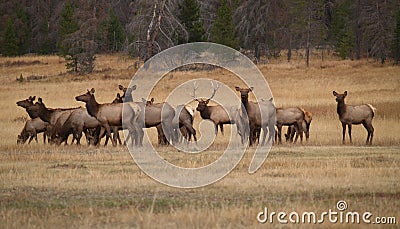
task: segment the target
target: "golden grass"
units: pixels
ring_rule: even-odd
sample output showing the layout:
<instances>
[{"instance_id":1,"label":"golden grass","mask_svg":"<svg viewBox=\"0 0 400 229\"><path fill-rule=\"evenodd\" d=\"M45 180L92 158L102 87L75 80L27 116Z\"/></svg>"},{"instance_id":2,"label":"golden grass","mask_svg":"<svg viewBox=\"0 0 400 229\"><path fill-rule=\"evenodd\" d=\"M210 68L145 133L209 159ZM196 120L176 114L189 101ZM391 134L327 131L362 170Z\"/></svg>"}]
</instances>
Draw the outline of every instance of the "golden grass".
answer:
<instances>
[{"instance_id":1,"label":"golden grass","mask_svg":"<svg viewBox=\"0 0 400 229\"><path fill-rule=\"evenodd\" d=\"M289 64L281 61L259 66L270 85L277 107L300 106L314 113L310 140L303 144L274 146L262 168L253 175L246 173L254 150L249 148L242 161L228 176L217 183L203 188L182 190L161 185L150 178L137 167L125 147L43 146L41 136L38 144L16 145L16 138L24 124L22 120L28 116L24 110L16 106L15 102L31 95L41 96L48 107L74 107L84 105L74 100L75 96L83 93L89 88L96 87L96 98L101 102L111 102L118 91L118 84L127 85L134 73L133 60L114 55L98 56L96 73L82 76L66 74L63 61L53 56L33 56L17 58L0 58L0 105L2 109L0 116L0 223L4 228L53 227L162 228L168 227L179 228L264 228L268 226L281 227L278 223L263 225L257 223L255 215L265 207L277 211L313 211L320 212L335 208L336 202L344 199L353 211L370 211L375 215L400 217L397 210L400 206L400 186L398 180L400 173L400 123L400 86L400 68L387 65L379 66L363 61L344 61L330 60L322 63L314 60L310 68L305 68L303 63L296 62ZM336 103L332 93L333 89L339 92L347 90L349 94L347 100L349 104L371 103L378 110L373 122L375 129L373 147L365 147L366 132L362 126L354 126L353 131L353 145L341 145L341 125L336 113ZM221 81L232 87L243 84L240 80L225 70L218 69L211 72L172 72L159 83L153 94L157 102L163 100L169 91L189 79L210 77ZM171 147L164 147L159 149L161 155L172 163L187 167L194 167L209 164L219 157L229 138L230 128L226 127L225 137L218 134L215 142L207 152L197 155L189 155L178 152ZM18 83L15 79L22 73L24 77L32 75L47 76L44 80ZM148 133L153 142L157 133L151 129ZM290 225L286 226L310 228L310 225ZM329 224L311 226L319 228L334 226ZM201 122L198 114L195 120L196 126ZM36 61L48 64L30 64ZM19 60L20 64L9 65Z\"/></svg>"}]
</instances>

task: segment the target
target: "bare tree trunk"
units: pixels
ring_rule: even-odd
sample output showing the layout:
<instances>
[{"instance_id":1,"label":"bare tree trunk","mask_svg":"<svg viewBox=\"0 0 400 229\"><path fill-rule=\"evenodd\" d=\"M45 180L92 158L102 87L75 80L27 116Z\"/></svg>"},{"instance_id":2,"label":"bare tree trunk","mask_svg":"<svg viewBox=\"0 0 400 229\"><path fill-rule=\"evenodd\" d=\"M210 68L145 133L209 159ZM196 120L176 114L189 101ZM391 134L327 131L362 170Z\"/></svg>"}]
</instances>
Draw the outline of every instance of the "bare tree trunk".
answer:
<instances>
[{"instance_id":1,"label":"bare tree trunk","mask_svg":"<svg viewBox=\"0 0 400 229\"><path fill-rule=\"evenodd\" d=\"M154 5L153 13L151 22L150 23L147 32L146 40L147 44L147 53L145 61L146 61L152 56L153 52L153 45L152 38L151 34L153 29L154 23L156 16L157 4L157 0Z\"/></svg>"},{"instance_id":2,"label":"bare tree trunk","mask_svg":"<svg viewBox=\"0 0 400 229\"><path fill-rule=\"evenodd\" d=\"M161 23L164 12L164 8L166 1L167 0L162 0L157 10L157 5L158 1L155 2L153 12L152 19L149 25L147 32L146 40L147 44L147 54L146 59L145 61L152 57L154 53L154 43L157 38L158 34L160 30ZM158 13L158 18L157 16ZM157 17L157 22L156 20Z\"/></svg>"}]
</instances>

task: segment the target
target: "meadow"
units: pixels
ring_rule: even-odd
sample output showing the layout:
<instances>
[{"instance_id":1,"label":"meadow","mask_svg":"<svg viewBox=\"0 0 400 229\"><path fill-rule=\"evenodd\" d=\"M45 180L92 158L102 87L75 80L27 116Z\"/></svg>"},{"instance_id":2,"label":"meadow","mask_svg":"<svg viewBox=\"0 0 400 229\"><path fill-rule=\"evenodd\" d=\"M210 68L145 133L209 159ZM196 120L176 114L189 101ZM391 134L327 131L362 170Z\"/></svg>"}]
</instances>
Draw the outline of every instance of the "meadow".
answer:
<instances>
[{"instance_id":1,"label":"meadow","mask_svg":"<svg viewBox=\"0 0 400 229\"><path fill-rule=\"evenodd\" d=\"M95 72L89 75L75 75L66 73L63 60L55 56L29 56L13 58L0 58L0 125L0 225L4 228L163 228L218 228L315 227L319 228L367 226L371 224L295 224L284 225L277 222L264 224L257 223L256 215L266 207L271 211L300 212L308 211L321 212L336 209L336 203L340 200L346 200L349 210L361 212L370 211L375 216L396 217L397 225L385 225L398 228L400 217L400 153L400 68L392 65L381 65L367 60L357 61L343 61L332 58L323 62L314 60L308 69L298 60L288 64L283 60L271 60L269 64L258 66L268 82L277 107L299 106L313 113L309 142L293 144L274 145L260 170L250 176L247 171L255 148L249 148L239 165L228 175L217 183L199 189L179 189L166 186L156 182L139 169L124 146L111 147L63 146L43 145L41 135L38 144L16 145L16 138L28 117L24 109L16 106L16 101L24 99L31 95L41 96L48 107L71 107L84 106L73 98L94 86L97 99L100 103L111 102L115 97L119 84L127 85L135 72L135 60L117 55L102 55L97 57ZM342 93L348 91L346 102L352 104L370 103L378 109L373 122L375 134L372 146L365 146L366 130L361 126L353 126L353 144L341 142L341 124L338 118L333 90ZM227 70L218 69L211 71L170 72L157 86L152 95L160 102L178 85L190 79L209 78L223 82L233 88L244 84ZM228 140L228 134L217 136L215 142L207 152L194 156L182 153L171 147L160 147L160 154L171 163L187 167L195 167L211 163L219 157ZM194 126L199 126L201 118L197 113ZM155 131L149 130L148 135L154 139Z\"/></svg>"}]
</instances>

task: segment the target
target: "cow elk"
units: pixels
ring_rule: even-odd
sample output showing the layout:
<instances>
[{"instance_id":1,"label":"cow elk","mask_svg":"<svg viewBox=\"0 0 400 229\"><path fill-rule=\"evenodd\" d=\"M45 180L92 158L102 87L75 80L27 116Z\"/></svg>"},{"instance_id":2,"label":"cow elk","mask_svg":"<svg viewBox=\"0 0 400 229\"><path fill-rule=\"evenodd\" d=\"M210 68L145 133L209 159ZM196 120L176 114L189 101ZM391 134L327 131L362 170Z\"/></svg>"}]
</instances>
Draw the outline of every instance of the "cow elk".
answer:
<instances>
[{"instance_id":1,"label":"cow elk","mask_svg":"<svg viewBox=\"0 0 400 229\"><path fill-rule=\"evenodd\" d=\"M44 145L46 142L46 136L47 132L46 131L49 125L48 123L43 121L38 117L37 118L29 120L27 120L23 129L20 134L17 138L17 143L20 144L24 144L29 138L28 145L34 138L36 142L38 142L37 135L38 134L43 132L43 137Z\"/></svg>"},{"instance_id":2,"label":"cow elk","mask_svg":"<svg viewBox=\"0 0 400 229\"><path fill-rule=\"evenodd\" d=\"M166 102L158 103L154 103L154 97L149 101L144 100L146 99L142 99L142 101L145 105L145 127L147 128L156 127L158 134L158 145L168 145L173 139L173 120L175 116L175 109L171 105Z\"/></svg>"},{"instance_id":3,"label":"cow elk","mask_svg":"<svg viewBox=\"0 0 400 229\"><path fill-rule=\"evenodd\" d=\"M145 115L144 119L145 127L146 128L156 127L158 134L158 143L161 145L167 145L172 139L173 132L172 123L173 119L175 116L175 110L171 105L166 102L158 103L154 103L154 98L153 101L147 101L145 100L141 102L135 102L138 104L145 104ZM124 93L122 97L124 102L133 102L132 92L136 89L136 84L131 87L127 88L119 84L119 89Z\"/></svg>"},{"instance_id":4,"label":"cow elk","mask_svg":"<svg viewBox=\"0 0 400 229\"><path fill-rule=\"evenodd\" d=\"M134 139L137 146L142 146L143 135L144 135L142 128L143 120L141 120L142 107L135 103L130 102L128 103L111 103L99 104L96 100L94 95L95 89L93 88L85 93L74 98L78 101L85 102L87 111L91 116L95 117L103 128L105 128L107 136L112 139L113 146L116 146L116 140L111 137L111 126L126 126L132 139L132 145ZM123 116L125 117L123 121Z\"/></svg>"},{"instance_id":5,"label":"cow elk","mask_svg":"<svg viewBox=\"0 0 400 229\"><path fill-rule=\"evenodd\" d=\"M303 110L297 107L293 107L291 108L280 108L276 109L276 124L278 132L277 131L278 142L282 144L282 127L285 126L293 126L297 134L295 140L296 143L299 135L301 143L303 139L303 122L305 118L305 115Z\"/></svg>"},{"instance_id":6,"label":"cow elk","mask_svg":"<svg viewBox=\"0 0 400 229\"><path fill-rule=\"evenodd\" d=\"M302 129L304 132L306 137L306 141L308 141L310 132L310 127L312 119L312 113L304 110L305 109L299 108L303 110L305 117L304 115L304 119L302 123ZM286 141L294 142L293 141L295 134L296 136L296 140L298 134L295 129L294 125L290 125L292 126L288 126L288 129L286 134L285 135Z\"/></svg>"},{"instance_id":7,"label":"cow elk","mask_svg":"<svg viewBox=\"0 0 400 229\"><path fill-rule=\"evenodd\" d=\"M268 100L257 102L253 102L248 100L248 94L253 91L253 87L245 88L235 87L236 91L240 92L242 104L242 112L247 114L247 118L250 132L249 135L249 145L254 145L258 130L263 129L263 138L261 144L261 146L265 144L266 136L269 132L268 142L272 142L275 134L275 115L276 109L272 98ZM261 117L266 117L264 119Z\"/></svg>"},{"instance_id":8,"label":"cow elk","mask_svg":"<svg viewBox=\"0 0 400 229\"><path fill-rule=\"evenodd\" d=\"M345 104L345 97L348 95L346 90L342 95L333 90L333 94L336 98L337 106L337 112L340 120L342 124L342 134L343 136L342 141L344 145L345 141L346 124L348 127L348 131L350 142L352 144L352 134L351 136L352 125L357 125L362 124L368 132L366 144L371 146L374 132L374 128L372 124L372 121L374 117L376 108L369 104L366 104L355 106Z\"/></svg>"}]
</instances>

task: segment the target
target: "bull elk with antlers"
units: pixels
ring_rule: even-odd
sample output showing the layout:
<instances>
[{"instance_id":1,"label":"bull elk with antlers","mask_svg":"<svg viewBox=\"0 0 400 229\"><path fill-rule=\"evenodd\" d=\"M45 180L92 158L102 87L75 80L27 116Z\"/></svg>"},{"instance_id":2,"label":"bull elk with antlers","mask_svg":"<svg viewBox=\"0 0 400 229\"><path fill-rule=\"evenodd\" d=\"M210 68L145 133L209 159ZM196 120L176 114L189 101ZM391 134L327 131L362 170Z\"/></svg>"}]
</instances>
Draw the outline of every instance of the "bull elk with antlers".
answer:
<instances>
[{"instance_id":1,"label":"bull elk with antlers","mask_svg":"<svg viewBox=\"0 0 400 229\"><path fill-rule=\"evenodd\" d=\"M196 110L200 112L200 115L203 119L213 121L215 129L216 136L218 132L218 126L219 126L221 133L224 134L223 124L237 124L237 130L239 135L243 136L243 131L240 124L242 119L239 116L240 110L237 106L224 107L220 105L210 106L209 102L215 95L220 86L212 81L211 82L211 86L213 90L211 96L207 99L198 99L196 96L196 91L198 88L197 82L194 82L194 90L192 98L199 103ZM244 139L242 137L242 143L244 143Z\"/></svg>"}]
</instances>

